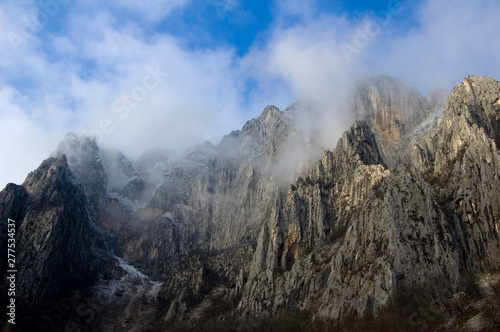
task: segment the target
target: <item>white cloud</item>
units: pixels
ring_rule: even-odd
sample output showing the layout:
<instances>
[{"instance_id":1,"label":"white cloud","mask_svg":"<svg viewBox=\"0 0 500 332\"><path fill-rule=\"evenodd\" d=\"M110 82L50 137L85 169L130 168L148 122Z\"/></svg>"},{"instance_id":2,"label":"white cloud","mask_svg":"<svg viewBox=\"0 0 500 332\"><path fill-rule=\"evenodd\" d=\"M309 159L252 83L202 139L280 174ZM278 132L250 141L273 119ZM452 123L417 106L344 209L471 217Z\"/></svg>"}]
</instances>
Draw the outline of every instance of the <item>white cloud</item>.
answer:
<instances>
[{"instance_id":1,"label":"white cloud","mask_svg":"<svg viewBox=\"0 0 500 332\"><path fill-rule=\"evenodd\" d=\"M162 19L168 15L173 9L181 7L187 4L191 0L145 0L141 1L131 0L109 1L91 0L85 0L80 2L82 10L89 11L93 13L107 11L114 13L118 18L124 15L131 15L135 18L144 22L153 23Z\"/></svg>"},{"instance_id":2,"label":"white cloud","mask_svg":"<svg viewBox=\"0 0 500 332\"><path fill-rule=\"evenodd\" d=\"M270 72L281 76L287 81L298 96L323 98L327 95L331 94L338 85L356 71L356 67L348 66L345 58L339 48L339 41L345 39L344 32L349 25L342 17L329 17L328 19L312 22L308 25L277 30L273 36L265 53L269 58L264 68Z\"/></svg>"},{"instance_id":3,"label":"white cloud","mask_svg":"<svg viewBox=\"0 0 500 332\"><path fill-rule=\"evenodd\" d=\"M244 78L240 79L236 57L231 50L186 51L180 48L173 37L166 35L145 36L140 26L133 23L116 26L116 17L105 11L91 17L88 13L69 12L65 34L53 36L41 30L42 36L33 36L32 42L26 44L24 49L3 54L0 69L3 75L0 81L5 102L0 105L0 114L3 129L9 128L15 132L9 143L0 145L0 156L13 155L27 167L14 168L6 164L0 175L0 184L22 180L19 175L35 168L57 145L67 131L88 132L102 128L102 120L112 121L113 129L103 135L103 144L120 148L129 154L135 155L147 149L183 147L205 140L215 141L231 130L241 127L249 115L243 115L242 92L244 88ZM149 71L145 68L157 68L167 74L155 88L147 91L147 95L130 109L127 118L113 111L113 102L138 91ZM0 15L5 15L5 8L0 5ZM19 85L17 92L11 85ZM109 122L103 128L109 129ZM148 84L155 83L150 78Z\"/></svg>"},{"instance_id":4,"label":"white cloud","mask_svg":"<svg viewBox=\"0 0 500 332\"><path fill-rule=\"evenodd\" d=\"M484 74L500 78L500 64L496 56L500 50L500 41L496 28L500 4L493 0L465 1L428 0L415 13L415 25L409 31L401 30L399 25L405 17L394 15L389 25L376 34L350 64L341 49L341 43L352 43L359 29L363 29L374 17L367 16L356 21L345 16L322 13L310 3L276 1L274 22L248 54L240 59L232 49L186 50L178 39L164 34L147 34L145 28L167 17L172 10L186 4L188 0L166 1L103 3L93 0L69 4L57 19L65 28L55 35L47 26L13 49L8 33L22 31L22 17L35 16L37 8L31 1L20 2L8 1L0 4L0 30L5 33L0 34L0 129L12 139L0 142L0 156L18 160L16 167L4 162L0 174L0 187L9 181L20 181L54 149L67 131L89 131L100 128L104 119L115 128L103 136L103 144L120 148L131 155L146 149L181 147L208 139L214 141L231 130L240 128L246 120L258 114L267 103L284 107L296 98L305 96L316 101L322 112L321 124L325 124L333 135L324 138L334 146L333 137L339 134L345 121L339 121L339 116L348 116L342 107L349 83L361 73L367 71L393 75L423 90L439 87L450 88L466 74ZM123 113L113 112L114 102L131 93L140 93L148 69L157 67L167 74L156 88L146 89L147 95L123 117ZM221 9L232 10L236 2L220 0Z\"/></svg>"},{"instance_id":5,"label":"white cloud","mask_svg":"<svg viewBox=\"0 0 500 332\"><path fill-rule=\"evenodd\" d=\"M2 32L0 35L0 46L4 54L10 54L14 53L19 55L25 50L27 45L35 43L37 39L33 40L33 34L37 32L40 29L32 23L37 22L36 17L38 10L31 1L21 1L17 2L11 1L6 1L0 5L0 31ZM11 60L6 57L2 60Z\"/></svg>"},{"instance_id":6,"label":"white cloud","mask_svg":"<svg viewBox=\"0 0 500 332\"><path fill-rule=\"evenodd\" d=\"M371 55L374 59L374 65L379 70L398 77L424 91L434 88L442 87L451 89L455 83L459 82L468 74L489 75L500 79L500 62L498 56L500 49L500 37L498 33L498 14L500 10L500 2L487 0L473 1L459 0L455 1L443 0L433 0L425 3L416 14L418 25L408 32L395 38L388 32L388 38L382 40L377 50Z\"/></svg>"},{"instance_id":7,"label":"white cloud","mask_svg":"<svg viewBox=\"0 0 500 332\"><path fill-rule=\"evenodd\" d=\"M314 1L289 0L278 0L274 2L274 7L275 15L278 19L282 19L284 23L286 18L291 18L303 20L311 19L315 11Z\"/></svg>"},{"instance_id":8,"label":"white cloud","mask_svg":"<svg viewBox=\"0 0 500 332\"><path fill-rule=\"evenodd\" d=\"M264 49L254 49L250 55L254 60L254 67L262 72L262 79L272 79L284 82L292 93L295 99L302 98L314 109L314 113L307 114L300 118L297 124L299 130L303 133L304 137L314 136L321 147L330 149L334 147L342 132L346 130L352 119L347 99L351 91L352 84L358 77L361 71L359 65L349 64L340 47L341 43L350 40L352 31L356 28L356 22L352 22L340 15L324 15L310 19L311 13L316 12L313 7L293 15L302 15L299 23L291 25L286 23L286 19L278 19L270 38ZM311 151L309 146L303 153L310 154L315 158L317 153L323 151ZM284 15L290 15L290 10L286 10ZM306 156L302 159L307 159L311 156Z\"/></svg>"},{"instance_id":9,"label":"white cloud","mask_svg":"<svg viewBox=\"0 0 500 332\"><path fill-rule=\"evenodd\" d=\"M36 121L25 115L24 110L20 109L16 100L16 91L10 88L2 88L0 91L0 103L1 107L0 116L0 131L3 137L0 143L0 151L2 158L2 163L0 163L0 186L3 188L9 182L22 183L28 173L37 168L41 161L46 158L54 149L61 137L62 132L53 130L47 131Z\"/></svg>"}]
</instances>

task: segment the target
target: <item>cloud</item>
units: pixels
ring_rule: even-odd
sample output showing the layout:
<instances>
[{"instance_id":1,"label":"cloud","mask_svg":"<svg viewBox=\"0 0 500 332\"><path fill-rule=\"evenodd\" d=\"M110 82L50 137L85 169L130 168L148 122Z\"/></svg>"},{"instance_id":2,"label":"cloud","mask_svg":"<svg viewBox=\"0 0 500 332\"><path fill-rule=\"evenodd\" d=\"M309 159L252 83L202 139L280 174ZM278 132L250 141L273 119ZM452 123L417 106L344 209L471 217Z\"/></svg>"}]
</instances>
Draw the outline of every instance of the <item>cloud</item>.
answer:
<instances>
[{"instance_id":1,"label":"cloud","mask_svg":"<svg viewBox=\"0 0 500 332\"><path fill-rule=\"evenodd\" d=\"M206 140L216 141L223 135L242 126L246 120L257 115L268 104L286 107L297 98L307 97L319 111L319 120L303 119L308 131L320 130L316 124L326 125L324 143L334 147L334 138L350 120L345 107L345 98L350 83L363 73L382 73L395 76L425 92L438 87L450 88L467 74L482 74L500 78L500 65L496 57L500 50L500 39L495 32L500 4L493 0L465 1L428 0L417 6L404 1L401 11L392 13L389 20L384 12L352 16L347 13L323 11L317 2L274 1L274 20L265 31L261 31L249 53L242 56L224 43L198 48L186 47L186 36L170 36L157 27L178 9L196 7L190 1L106 2L87 0L76 3L61 4L60 11L45 24L30 30L26 21L41 14L39 4L31 1L4 1L0 6L0 47L0 129L13 139L0 142L0 156L18 160L16 167L3 163L0 175L0 186L10 181L19 182L54 149L67 131L88 132L102 131L102 144L122 149L127 154L135 155L147 149L182 147ZM213 3L226 16L244 4L220 0ZM345 44L357 47L350 60L346 57ZM150 77L150 70L158 70L163 73L159 82ZM14 35L27 37L14 46L10 37ZM380 29L374 31L374 24L380 24Z\"/></svg>"},{"instance_id":2,"label":"cloud","mask_svg":"<svg viewBox=\"0 0 500 332\"><path fill-rule=\"evenodd\" d=\"M287 28L277 28L272 37L264 53L267 58L263 67L270 74L279 75L288 83L297 96L321 99L335 93L335 89L357 71L356 66L348 66L345 58L339 47L340 41L345 39L345 32L351 28L349 23L343 17L330 16L318 21L312 22L304 25Z\"/></svg>"},{"instance_id":3,"label":"cloud","mask_svg":"<svg viewBox=\"0 0 500 332\"><path fill-rule=\"evenodd\" d=\"M173 10L184 6L190 2L190 0L152 0L136 1L132 0L110 1L88 0L79 1L78 8L83 11L92 13L104 11L114 13L118 17L124 17L144 23L154 23L163 19Z\"/></svg>"},{"instance_id":4,"label":"cloud","mask_svg":"<svg viewBox=\"0 0 500 332\"><path fill-rule=\"evenodd\" d=\"M314 1L286 0L278 0L274 2L274 7L275 17L279 20L281 24L285 23L291 19L295 21L304 21L312 18L315 13L316 9Z\"/></svg>"},{"instance_id":5,"label":"cloud","mask_svg":"<svg viewBox=\"0 0 500 332\"><path fill-rule=\"evenodd\" d=\"M500 3L488 0L473 2L468 1L428 0L417 5L406 1L388 1L385 10L367 12L363 15L352 16L347 13L324 13L311 2L293 7L291 3L279 1L276 13L283 13L277 17L266 46L254 51L255 68L259 67L270 77L278 77L283 80L297 98L304 97L316 101L315 108L321 110L311 125L313 130L324 132L324 142L334 141L337 136L329 133L342 130L350 121L346 99L350 92L351 83L367 74L385 74L397 77L407 84L416 87L425 94L436 88L450 89L468 74L479 74L500 78L500 63L497 56L500 50L500 38L497 33L497 14L500 9ZM330 124L337 124L336 128L329 128ZM326 123L326 129L320 126Z\"/></svg>"},{"instance_id":6,"label":"cloud","mask_svg":"<svg viewBox=\"0 0 500 332\"><path fill-rule=\"evenodd\" d=\"M24 111L19 107L18 97L16 91L10 88L0 89L0 103L1 107L0 116L0 131L3 136L0 145L0 150L2 158L2 162L0 165L0 176L2 187L9 182L22 183L28 173L35 169L42 160L48 157L60 139L63 132L51 130L47 131L35 120L26 115Z\"/></svg>"},{"instance_id":7,"label":"cloud","mask_svg":"<svg viewBox=\"0 0 500 332\"><path fill-rule=\"evenodd\" d=\"M28 170L34 169L57 145L67 131L94 133L99 130L103 146L118 148L135 157L145 150L159 148L182 148L206 140L216 142L224 134L241 127L248 118L256 115L266 105L251 101L265 94L245 95L247 74L241 68L232 49L187 50L180 47L176 38L161 33L147 34L139 23L132 22L116 24L117 17L107 10L98 13L80 12L73 6L63 17L65 28L64 34L42 29L19 48L8 47L8 52L2 54L0 88L4 101L0 107L1 128L15 131L10 141L0 143L1 156L13 155L25 165L22 169L5 165L0 176L2 185L10 181L21 183ZM151 70L162 73L159 82L151 77ZM124 111L123 96L127 96L131 105ZM7 16L5 6L0 6L0 15ZM12 30L14 25L5 28Z\"/></svg>"},{"instance_id":8,"label":"cloud","mask_svg":"<svg viewBox=\"0 0 500 332\"><path fill-rule=\"evenodd\" d=\"M497 55L500 51L500 38L497 32L498 19L497 14L500 10L500 5L499 1L482 0L473 2L462 0L453 1L443 0L425 1L416 13L415 19L418 24L405 33L394 36L390 30L370 55L373 59L373 66L379 70L398 77L425 92L431 89L440 87L451 89L455 83L460 81L468 74L488 75L500 79L500 63Z\"/></svg>"}]
</instances>

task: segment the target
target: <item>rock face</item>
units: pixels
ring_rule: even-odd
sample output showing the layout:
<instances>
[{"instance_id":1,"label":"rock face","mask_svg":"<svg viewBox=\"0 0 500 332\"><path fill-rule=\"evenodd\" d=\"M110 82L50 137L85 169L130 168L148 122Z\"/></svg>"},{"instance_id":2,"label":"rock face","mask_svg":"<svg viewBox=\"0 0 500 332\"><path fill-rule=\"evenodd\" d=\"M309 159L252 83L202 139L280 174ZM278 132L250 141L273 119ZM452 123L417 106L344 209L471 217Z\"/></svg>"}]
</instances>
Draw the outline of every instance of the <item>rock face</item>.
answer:
<instances>
[{"instance_id":1,"label":"rock face","mask_svg":"<svg viewBox=\"0 0 500 332\"><path fill-rule=\"evenodd\" d=\"M52 158L45 160L40 167L29 175L22 186L8 185L0 195L2 222L10 218L16 221L17 230L16 235L16 263L18 267L17 282L17 299L24 303L38 303L77 288L91 284L99 277L99 271L95 269L97 264L97 252L101 244L97 232L91 224L85 196L81 186L77 184L70 170L66 157L62 156L56 159ZM6 248L6 243L2 240L2 248Z\"/></svg>"},{"instance_id":2,"label":"rock face","mask_svg":"<svg viewBox=\"0 0 500 332\"><path fill-rule=\"evenodd\" d=\"M383 76L370 78L358 84L353 97L352 109L357 119L331 148L311 161L318 149L317 134L304 132L296 123L313 112L299 102L284 111L269 105L258 118L247 122L243 128L228 135L216 146L206 143L191 148L182 153L160 152L132 161L119 152L103 151L91 140L68 134L54 155L29 176L22 186L8 185L0 195L0 211L3 229L6 218L18 219L19 265L23 299L32 304L90 283L122 277L133 270L124 260L142 271L133 274L146 281L145 274L157 281L134 291L150 294L152 287L156 290L153 300L146 296L147 307L156 312L156 316L146 315L153 325L162 328L180 321L191 321L192 326L217 318L223 320L241 317L272 317L284 312L308 312L311 318L342 320L352 315L376 317L398 292L442 278L455 290L465 277L498 268L500 213L499 177L500 169L500 83L490 78L469 76L450 93L435 91L425 98L396 79ZM121 327L133 330L130 316L110 311L106 326L115 318L129 323ZM130 300L128 307L139 307L136 301ZM117 264L125 271L116 276ZM104 276L98 271L113 271Z\"/></svg>"},{"instance_id":3,"label":"rock face","mask_svg":"<svg viewBox=\"0 0 500 332\"><path fill-rule=\"evenodd\" d=\"M441 124L428 138L416 143L412 151L414 163L418 166L429 182L433 184L439 196L441 204L453 222L468 265L481 269L499 265L494 257L498 254L498 244L500 213L500 196L497 191L499 187L499 161L500 88L499 83L491 78L468 76L452 90Z\"/></svg>"},{"instance_id":4,"label":"rock face","mask_svg":"<svg viewBox=\"0 0 500 332\"><path fill-rule=\"evenodd\" d=\"M406 156L406 152L411 146L412 138L419 134L424 134L430 131L429 127L435 124L437 119L441 117L448 94L446 91L438 90L431 92L426 99L414 88L409 88L397 79L385 76L375 76L361 82L357 85L352 110L356 117L366 119L377 140L380 152L386 164L391 167L403 162Z\"/></svg>"},{"instance_id":5,"label":"rock face","mask_svg":"<svg viewBox=\"0 0 500 332\"><path fill-rule=\"evenodd\" d=\"M425 98L415 89L409 88L396 79L384 76L376 76L362 82L358 85L354 102L353 110L358 117L365 117L369 119L369 124L381 137L385 141L389 143L398 141L403 137L407 135L419 124L426 118L426 113L421 111L426 111L429 107Z\"/></svg>"}]
</instances>

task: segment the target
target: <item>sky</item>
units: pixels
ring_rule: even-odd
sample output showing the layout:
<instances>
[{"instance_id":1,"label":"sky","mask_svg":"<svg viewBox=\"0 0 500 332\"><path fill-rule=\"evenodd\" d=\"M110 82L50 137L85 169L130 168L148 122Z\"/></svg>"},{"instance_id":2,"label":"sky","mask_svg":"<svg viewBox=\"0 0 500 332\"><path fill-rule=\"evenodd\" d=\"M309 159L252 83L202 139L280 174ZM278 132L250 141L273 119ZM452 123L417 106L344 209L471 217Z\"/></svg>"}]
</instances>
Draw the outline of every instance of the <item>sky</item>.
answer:
<instances>
[{"instance_id":1,"label":"sky","mask_svg":"<svg viewBox=\"0 0 500 332\"><path fill-rule=\"evenodd\" d=\"M144 150L182 148L206 140L217 143L224 134L241 128L247 120L260 114L266 105L275 105L283 109L299 98L312 98L334 116L340 113L339 95L353 78L368 74L384 74L396 77L425 94L436 88L450 89L468 74L487 75L500 80L500 39L497 16L500 11L500 2L493 0L362 1L334 0L251 0L132 0L110 1L84 0L1 0L0 5L0 129L3 135L0 141L0 188L9 182L21 183L57 146L67 132L95 136L101 146L120 149L133 158Z\"/></svg>"}]
</instances>

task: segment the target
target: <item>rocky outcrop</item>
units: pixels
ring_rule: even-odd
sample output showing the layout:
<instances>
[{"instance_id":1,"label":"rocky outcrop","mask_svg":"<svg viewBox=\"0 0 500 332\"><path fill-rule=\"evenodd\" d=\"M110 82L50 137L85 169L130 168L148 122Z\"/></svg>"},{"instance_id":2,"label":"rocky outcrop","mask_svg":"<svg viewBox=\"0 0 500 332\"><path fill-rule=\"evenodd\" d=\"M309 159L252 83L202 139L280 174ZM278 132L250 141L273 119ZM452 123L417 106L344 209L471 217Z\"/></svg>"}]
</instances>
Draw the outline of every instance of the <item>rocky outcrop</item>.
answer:
<instances>
[{"instance_id":1,"label":"rocky outcrop","mask_svg":"<svg viewBox=\"0 0 500 332\"><path fill-rule=\"evenodd\" d=\"M102 245L97 232L91 224L86 199L81 186L76 183L65 156L45 160L40 167L29 175L22 186L8 185L2 193L1 208L3 222L10 218L14 219L18 227L16 235L17 297L22 303L35 304L90 284L98 278L100 273L96 268L98 250Z\"/></svg>"},{"instance_id":2,"label":"rocky outcrop","mask_svg":"<svg viewBox=\"0 0 500 332\"><path fill-rule=\"evenodd\" d=\"M342 137L334 151L326 153L307 178L290 187L282 212L277 219L267 223L261 234L241 306L254 314L278 313L283 310L308 310L323 318L338 318L342 315L373 313L383 306L397 287L423 282L428 278L441 275L450 276L450 282L458 282L460 262L453 231L439 205L433 188L423 180L418 171L401 166L391 171L384 166L373 135L366 123L357 123Z\"/></svg>"},{"instance_id":3,"label":"rocky outcrop","mask_svg":"<svg viewBox=\"0 0 500 332\"><path fill-rule=\"evenodd\" d=\"M156 291L159 297L142 294L149 307L139 309L145 316L167 326L181 320L190 322L192 327L217 317L222 320L240 317L272 317L284 312L306 312L316 319L344 319L350 315L376 317L399 291L426 284L431 280L446 279L448 288L457 291L465 276L477 275L498 266L500 209L499 195L500 83L492 79L472 75L457 85L443 106L447 92L435 91L425 98L396 79L385 77L371 77L356 87L352 107L358 120L327 150L317 155L324 142L319 139L321 133L307 132L299 121L315 113L306 103L297 103L283 111L269 105L259 117L247 122L241 130L228 135L216 146L206 142L180 153L162 152L133 161L118 152L100 150L93 140L68 135L55 154L56 158L49 159L20 186L10 185L0 194L2 216L21 220L18 236L23 245L22 265L37 267L22 275L23 280L40 280L26 285L25 298L35 300L72 287L99 274L92 266L100 247L121 258L102 263L116 271L117 260L133 273L135 280L149 280L129 293ZM62 268L55 261L68 265L64 281L48 274ZM125 327L130 328L129 320L116 313ZM76 258L60 252L62 247L69 248ZM139 308L138 300L130 300L130 307ZM43 292L48 277L52 286Z\"/></svg>"},{"instance_id":4,"label":"rocky outcrop","mask_svg":"<svg viewBox=\"0 0 500 332\"><path fill-rule=\"evenodd\" d=\"M390 138L384 138L384 129L372 117L379 111L376 105L372 113L365 116L369 121L356 123L341 139L334 151L325 153L321 161L308 173L284 191L268 177L265 190L258 190L262 197L257 202L271 198L260 211L259 219L265 221L255 237L256 248L248 271L248 281L238 285L242 295L238 307L244 315L273 315L284 310L309 310L319 317L338 318L342 315L376 313L398 289L446 276L450 285L459 285L464 269L477 264L467 257L493 257L499 245L494 222L466 227L459 215L463 209L449 205L449 187L464 188L460 181L471 178L472 174L456 174L460 180L452 180L445 167L438 172L449 181L440 187L430 176L427 167L436 165L435 157L427 164L416 161L411 149L397 150L401 155L399 162L386 163L387 153L381 153L377 146L398 143L406 147L419 146L430 137L440 137L449 144L458 140L449 138L448 115L431 116L425 112L438 112L443 93L436 93L427 105L422 97L418 109L408 113L397 142ZM468 161L472 165L480 160L479 155L490 156L498 153L491 141L486 145L492 147L477 153ZM492 186L490 191L476 200L488 203L496 192ZM495 180L499 168L493 161L486 172ZM433 151L449 151L448 146L430 148L426 155L433 156ZM477 148L484 139L477 135L469 144ZM454 109L455 90L451 95L446 110ZM467 107L474 112L482 112L475 103ZM247 194L254 192L254 188L244 187ZM484 185L482 180L476 177L473 182ZM495 104L493 99L478 104ZM484 211L493 215L489 204ZM490 248L481 254L477 248ZM264 171L257 178L267 178ZM241 187L241 179L233 179ZM393 113L402 111L397 106ZM495 128L485 123L484 128ZM487 265L482 265L478 270L484 270ZM392 115L395 124L398 115ZM471 240L476 249L470 249ZM465 128L471 128L470 122ZM391 167L391 163L400 165Z\"/></svg>"},{"instance_id":5,"label":"rocky outcrop","mask_svg":"<svg viewBox=\"0 0 500 332\"><path fill-rule=\"evenodd\" d=\"M500 113L500 83L490 78L474 76L468 76L453 89L445 109L443 119L439 127L426 139L416 143L413 149L413 161L419 167L429 183L435 187L442 205L452 219L469 265L475 266L481 269L498 265L498 261L494 258L498 252L500 209L498 190L499 186L499 167L500 163L498 145Z\"/></svg>"},{"instance_id":6,"label":"rocky outcrop","mask_svg":"<svg viewBox=\"0 0 500 332\"><path fill-rule=\"evenodd\" d=\"M96 221L102 218L100 214L106 201L106 192L107 178L105 173L98 153L99 149L95 141L89 138L79 139L77 135L73 133L68 133L52 155L55 158L65 155L69 165L78 183L82 185L87 199L89 203L88 206L92 218Z\"/></svg>"},{"instance_id":7,"label":"rocky outcrop","mask_svg":"<svg viewBox=\"0 0 500 332\"><path fill-rule=\"evenodd\" d=\"M425 99L415 88L409 88L400 81L394 78L385 76L374 76L358 83L354 93L352 111L355 117L366 120L375 135L381 155L387 166L392 167L400 163L407 163L406 155L412 140L416 135L428 133L442 115L443 109L448 96L448 92L441 90L432 91Z\"/></svg>"},{"instance_id":8,"label":"rocky outcrop","mask_svg":"<svg viewBox=\"0 0 500 332\"><path fill-rule=\"evenodd\" d=\"M354 100L353 111L357 117L367 118L370 126L374 130L380 135L383 140L390 143L398 141L409 133L419 124L424 120L426 116L425 112L428 107L426 99L422 97L416 89L407 87L400 81L394 78L383 76L374 76L358 84Z\"/></svg>"}]
</instances>

